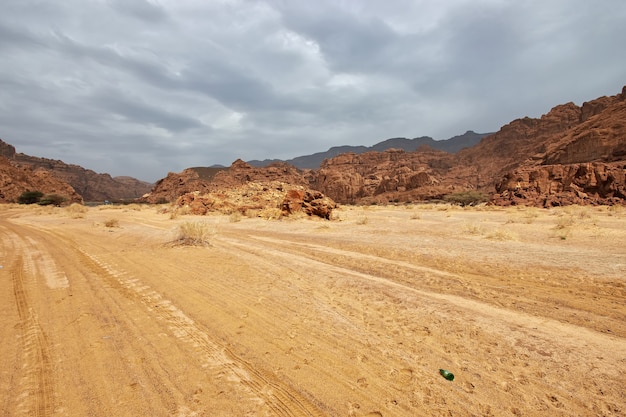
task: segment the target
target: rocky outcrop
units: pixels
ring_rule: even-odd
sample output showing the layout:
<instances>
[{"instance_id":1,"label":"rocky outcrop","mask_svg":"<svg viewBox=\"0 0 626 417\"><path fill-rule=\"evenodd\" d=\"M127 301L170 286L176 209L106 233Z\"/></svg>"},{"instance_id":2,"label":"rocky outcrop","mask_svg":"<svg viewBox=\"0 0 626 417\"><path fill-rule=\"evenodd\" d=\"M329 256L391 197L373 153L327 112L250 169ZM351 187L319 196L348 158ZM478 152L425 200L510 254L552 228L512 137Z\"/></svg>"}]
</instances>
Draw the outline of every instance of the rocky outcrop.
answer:
<instances>
[{"instance_id":1,"label":"rocky outcrop","mask_svg":"<svg viewBox=\"0 0 626 417\"><path fill-rule=\"evenodd\" d=\"M212 212L227 214L237 213L251 217L260 216L258 217L276 218L303 213L310 216L317 216L329 220L333 210L336 206L336 203L319 192L290 184L286 184L278 181L264 182L251 181L226 189L219 189L206 193L194 192L186 193L176 199L174 211L186 212L196 215L205 215Z\"/></svg>"},{"instance_id":2,"label":"rocky outcrop","mask_svg":"<svg viewBox=\"0 0 626 417\"><path fill-rule=\"evenodd\" d=\"M149 191L152 185L131 177L112 177L108 174L100 174L77 165L67 164L62 161L30 156L17 152L10 161L16 166L29 167L35 171L42 170L47 171L60 180L68 183L82 196L85 201L104 201L131 200L141 196Z\"/></svg>"},{"instance_id":3,"label":"rocky outcrop","mask_svg":"<svg viewBox=\"0 0 626 417\"><path fill-rule=\"evenodd\" d=\"M306 187L309 183L306 171L301 171L290 165L283 163L275 163L261 168L252 166L239 159L228 168L189 168L180 173L169 173L167 177L158 181L150 193L142 197L141 201L152 203L172 202L184 194L196 192L203 194L218 190L224 190L241 186L251 182L258 182L267 183L275 181Z\"/></svg>"},{"instance_id":4,"label":"rocky outcrop","mask_svg":"<svg viewBox=\"0 0 626 417\"><path fill-rule=\"evenodd\" d=\"M287 216L303 212L309 216L315 216L330 220L332 211L337 205L333 200L325 196L320 191L291 189L285 195L281 204L281 209L282 215Z\"/></svg>"},{"instance_id":5,"label":"rocky outcrop","mask_svg":"<svg viewBox=\"0 0 626 417\"><path fill-rule=\"evenodd\" d=\"M545 165L530 167L522 167L506 175L496 186L496 193L493 198L493 203L499 205L528 205L542 207L561 206L574 204L585 205L604 205L623 204L626 199L626 162L614 163L597 163L590 163L559 165Z\"/></svg>"},{"instance_id":6,"label":"rocky outcrop","mask_svg":"<svg viewBox=\"0 0 626 417\"><path fill-rule=\"evenodd\" d=\"M198 172L193 168L189 168L179 173L174 173L170 172L166 177L158 181L150 192L142 196L138 201L157 204L175 201L179 197L186 194L195 192L203 194L209 192L213 189L210 184L210 180L202 178Z\"/></svg>"},{"instance_id":7,"label":"rocky outcrop","mask_svg":"<svg viewBox=\"0 0 626 417\"><path fill-rule=\"evenodd\" d=\"M34 171L29 167L14 167L6 157L0 155L0 203L10 203L17 202L20 195L27 191L39 191L45 194L55 194L65 198L65 204L76 203L82 203L83 199L70 185L60 180L47 171L41 170Z\"/></svg>"},{"instance_id":8,"label":"rocky outcrop","mask_svg":"<svg viewBox=\"0 0 626 417\"><path fill-rule=\"evenodd\" d=\"M396 199L419 199L433 197L441 194L447 187L441 183L441 178L448 168L452 155L423 147L415 152L407 152L397 149L391 149L384 152L370 152L363 154L344 154L325 161L317 172L311 187L319 190L339 203L362 203L378 201L385 201L389 198Z\"/></svg>"},{"instance_id":9,"label":"rocky outcrop","mask_svg":"<svg viewBox=\"0 0 626 417\"><path fill-rule=\"evenodd\" d=\"M580 109L579 123L545 140L541 145L540 151L502 176L495 186L494 204L520 204L544 206L576 204L616 204L625 202L626 136L626 86L620 95L604 97L583 104Z\"/></svg>"}]
</instances>

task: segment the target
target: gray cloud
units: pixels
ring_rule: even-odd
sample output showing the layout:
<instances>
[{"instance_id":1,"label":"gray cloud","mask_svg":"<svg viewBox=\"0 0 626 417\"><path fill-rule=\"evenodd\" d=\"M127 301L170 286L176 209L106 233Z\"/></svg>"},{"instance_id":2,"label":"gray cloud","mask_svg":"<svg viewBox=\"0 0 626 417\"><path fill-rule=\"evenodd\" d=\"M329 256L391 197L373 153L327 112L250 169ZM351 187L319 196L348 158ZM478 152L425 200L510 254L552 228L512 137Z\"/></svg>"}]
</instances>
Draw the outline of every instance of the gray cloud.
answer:
<instances>
[{"instance_id":1,"label":"gray cloud","mask_svg":"<svg viewBox=\"0 0 626 417\"><path fill-rule=\"evenodd\" d=\"M0 137L25 153L62 160L113 175L129 175L152 181L190 166L227 165L236 159L290 158L344 144L369 145L390 137L428 135L441 140L469 130L493 131L517 117L538 117L555 105L570 101L578 102L621 91L626 64L619 49L626 40L626 10L619 0L565 0L510 2L495 0L451 0L439 3L425 0L398 0L390 3L373 0L298 2L283 0L232 0L215 2L162 0L113 0L45 2L27 0L6 0L0 18Z\"/></svg>"}]
</instances>

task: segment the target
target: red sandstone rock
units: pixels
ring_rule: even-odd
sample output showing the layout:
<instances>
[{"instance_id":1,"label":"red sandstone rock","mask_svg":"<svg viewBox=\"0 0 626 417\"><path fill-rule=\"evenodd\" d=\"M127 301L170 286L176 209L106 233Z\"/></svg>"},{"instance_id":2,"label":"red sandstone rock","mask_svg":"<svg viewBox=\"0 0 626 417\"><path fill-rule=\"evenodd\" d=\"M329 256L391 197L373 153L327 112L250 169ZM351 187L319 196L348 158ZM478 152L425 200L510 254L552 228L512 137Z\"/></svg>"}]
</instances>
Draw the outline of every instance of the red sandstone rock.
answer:
<instances>
[{"instance_id":1,"label":"red sandstone rock","mask_svg":"<svg viewBox=\"0 0 626 417\"><path fill-rule=\"evenodd\" d=\"M6 203L17 202L20 195L26 191L39 191L45 194L56 194L66 198L65 204L76 203L82 203L83 201L80 195L68 184L56 178L49 172L42 170L33 171L30 167L16 167L11 164L7 158L0 156L0 203Z\"/></svg>"}]
</instances>

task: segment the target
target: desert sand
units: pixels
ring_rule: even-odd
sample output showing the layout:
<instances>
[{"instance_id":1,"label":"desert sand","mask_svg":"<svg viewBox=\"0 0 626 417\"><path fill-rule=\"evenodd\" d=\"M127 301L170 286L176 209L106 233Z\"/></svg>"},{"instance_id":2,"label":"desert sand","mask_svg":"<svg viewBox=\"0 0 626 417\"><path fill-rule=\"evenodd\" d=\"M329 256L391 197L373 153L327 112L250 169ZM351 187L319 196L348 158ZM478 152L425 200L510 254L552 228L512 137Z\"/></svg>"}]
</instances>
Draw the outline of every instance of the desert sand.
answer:
<instances>
[{"instance_id":1,"label":"desert sand","mask_svg":"<svg viewBox=\"0 0 626 417\"><path fill-rule=\"evenodd\" d=\"M385 416L626 416L626 208L574 207L550 209L431 206L343 207L334 212L332 221L304 218L276 220L222 215L174 216L155 206L105 206L86 209L28 207L9 205L0 207L0 416ZM210 231L206 246L186 246L175 243L180 224L194 224ZM451 382L439 374L442 367L456 376Z\"/></svg>"}]
</instances>

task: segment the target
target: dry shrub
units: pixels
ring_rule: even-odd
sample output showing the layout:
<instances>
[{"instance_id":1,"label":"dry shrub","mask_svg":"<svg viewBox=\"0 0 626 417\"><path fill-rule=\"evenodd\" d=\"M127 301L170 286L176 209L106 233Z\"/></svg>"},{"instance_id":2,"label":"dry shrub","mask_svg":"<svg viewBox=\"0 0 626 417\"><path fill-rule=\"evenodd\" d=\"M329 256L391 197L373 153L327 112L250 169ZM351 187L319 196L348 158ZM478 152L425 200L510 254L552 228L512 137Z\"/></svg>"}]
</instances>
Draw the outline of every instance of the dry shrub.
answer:
<instances>
[{"instance_id":1,"label":"dry shrub","mask_svg":"<svg viewBox=\"0 0 626 417\"><path fill-rule=\"evenodd\" d=\"M362 217L358 219L357 218L356 224L359 225L366 225L369 221L368 217Z\"/></svg>"},{"instance_id":2,"label":"dry shrub","mask_svg":"<svg viewBox=\"0 0 626 417\"><path fill-rule=\"evenodd\" d=\"M75 219L84 218L87 212L88 212L88 208L83 205L76 203L74 203L69 206L65 208L66 213L72 218Z\"/></svg>"},{"instance_id":3,"label":"dry shrub","mask_svg":"<svg viewBox=\"0 0 626 417\"><path fill-rule=\"evenodd\" d=\"M471 235L482 235L484 232L483 227L475 223L470 223L472 224L466 224L463 226L463 230L467 233Z\"/></svg>"},{"instance_id":4,"label":"dry shrub","mask_svg":"<svg viewBox=\"0 0 626 417\"><path fill-rule=\"evenodd\" d=\"M488 239L501 241L516 240L517 240L517 236L514 232L504 229L496 229L496 230L489 232L485 237Z\"/></svg>"},{"instance_id":5,"label":"dry shrub","mask_svg":"<svg viewBox=\"0 0 626 417\"><path fill-rule=\"evenodd\" d=\"M104 224L106 226L104 227L110 228L119 227L119 220L115 218L109 218L111 219L107 219Z\"/></svg>"},{"instance_id":6,"label":"dry shrub","mask_svg":"<svg viewBox=\"0 0 626 417\"><path fill-rule=\"evenodd\" d=\"M240 222L242 218L242 214L239 212L234 212L230 214L229 218L229 222L233 223L238 222Z\"/></svg>"},{"instance_id":7,"label":"dry shrub","mask_svg":"<svg viewBox=\"0 0 626 417\"><path fill-rule=\"evenodd\" d=\"M554 229L559 230L565 229L571 227L575 224L574 216L572 215L560 215L554 228Z\"/></svg>"},{"instance_id":8,"label":"dry shrub","mask_svg":"<svg viewBox=\"0 0 626 417\"><path fill-rule=\"evenodd\" d=\"M210 246L210 241L215 233L214 228L209 223L203 222L192 222L188 221L179 225L177 238L174 243L181 245L196 246Z\"/></svg>"},{"instance_id":9,"label":"dry shrub","mask_svg":"<svg viewBox=\"0 0 626 417\"><path fill-rule=\"evenodd\" d=\"M410 219L414 220L418 220L421 219L421 215L418 213L412 213L410 217Z\"/></svg>"}]
</instances>

